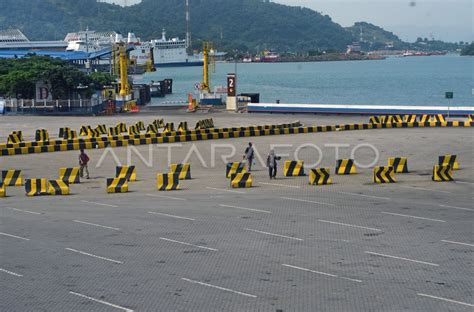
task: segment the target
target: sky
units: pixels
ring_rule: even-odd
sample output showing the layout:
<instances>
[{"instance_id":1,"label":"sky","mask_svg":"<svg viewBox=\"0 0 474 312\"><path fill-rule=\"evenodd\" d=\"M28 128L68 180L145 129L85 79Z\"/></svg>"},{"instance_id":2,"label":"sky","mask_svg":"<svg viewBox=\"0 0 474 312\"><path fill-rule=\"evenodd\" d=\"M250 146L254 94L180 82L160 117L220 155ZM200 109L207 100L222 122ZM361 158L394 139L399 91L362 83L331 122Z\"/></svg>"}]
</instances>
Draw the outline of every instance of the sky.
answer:
<instances>
[{"instance_id":1,"label":"sky","mask_svg":"<svg viewBox=\"0 0 474 312\"><path fill-rule=\"evenodd\" d=\"M303 6L328 15L336 22L344 26L350 26L359 21L366 21L382 27L387 30L393 32L403 40L413 42L417 37L430 38L453 42L464 41L474 41L474 0L270 0L274 2L296 6ZM125 1L129 5L137 3L141 0L102 0L106 2L113 2L123 5Z\"/></svg>"}]
</instances>

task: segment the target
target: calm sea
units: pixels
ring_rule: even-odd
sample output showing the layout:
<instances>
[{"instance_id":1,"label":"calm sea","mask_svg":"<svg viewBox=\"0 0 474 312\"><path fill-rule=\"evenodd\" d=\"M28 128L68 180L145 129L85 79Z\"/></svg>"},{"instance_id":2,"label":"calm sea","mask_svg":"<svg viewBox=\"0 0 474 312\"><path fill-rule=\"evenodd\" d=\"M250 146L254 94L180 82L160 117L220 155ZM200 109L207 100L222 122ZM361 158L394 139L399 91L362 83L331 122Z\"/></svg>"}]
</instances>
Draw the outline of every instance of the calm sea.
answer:
<instances>
[{"instance_id":1,"label":"calm sea","mask_svg":"<svg viewBox=\"0 0 474 312\"><path fill-rule=\"evenodd\" d=\"M217 63L211 81L212 86L226 85L226 73L234 72L237 65L237 93L260 93L261 102L274 102L279 99L281 103L359 104L400 105L453 105L474 106L474 58L451 55L445 56L417 57L393 57L379 61L356 61L340 62L249 64ZM152 105L159 105L164 102L186 100L188 93L195 93L194 85L202 80L202 67L183 67L181 68L159 68L157 72L144 75L139 82L169 78L174 80L174 94L163 99L153 99ZM454 91L454 99L449 102L445 98L445 91Z\"/></svg>"}]
</instances>

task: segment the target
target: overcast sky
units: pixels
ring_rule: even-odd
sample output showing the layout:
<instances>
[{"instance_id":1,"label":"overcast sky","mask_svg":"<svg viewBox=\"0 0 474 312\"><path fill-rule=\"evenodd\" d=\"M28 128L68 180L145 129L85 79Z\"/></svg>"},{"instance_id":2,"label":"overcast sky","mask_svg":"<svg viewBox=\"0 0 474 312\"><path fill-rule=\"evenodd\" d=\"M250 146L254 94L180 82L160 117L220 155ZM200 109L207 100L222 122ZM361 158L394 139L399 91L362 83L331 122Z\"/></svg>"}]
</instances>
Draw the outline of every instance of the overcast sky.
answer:
<instances>
[{"instance_id":1,"label":"overcast sky","mask_svg":"<svg viewBox=\"0 0 474 312\"><path fill-rule=\"evenodd\" d=\"M275 2L291 5L307 7L328 15L336 22L344 26L349 26L358 21L366 21L375 24L395 33L404 40L415 41L417 37L425 37L438 39L446 41L474 41L474 26L473 22L474 10L473 0L271 0ZM121 4L125 1L129 4L137 3L141 0L105 0Z\"/></svg>"}]
</instances>

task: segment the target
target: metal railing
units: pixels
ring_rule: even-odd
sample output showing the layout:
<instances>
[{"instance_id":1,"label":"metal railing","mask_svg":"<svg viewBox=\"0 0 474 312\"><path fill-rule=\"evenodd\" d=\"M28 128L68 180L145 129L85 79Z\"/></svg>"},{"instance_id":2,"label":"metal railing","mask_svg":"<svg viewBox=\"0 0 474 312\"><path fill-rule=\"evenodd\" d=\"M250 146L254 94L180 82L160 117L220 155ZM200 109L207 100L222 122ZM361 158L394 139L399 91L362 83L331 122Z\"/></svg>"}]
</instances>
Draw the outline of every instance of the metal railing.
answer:
<instances>
[{"instance_id":1,"label":"metal railing","mask_svg":"<svg viewBox=\"0 0 474 312\"><path fill-rule=\"evenodd\" d=\"M94 98L96 99L81 100L83 99L75 100L43 100L11 99L5 100L5 109L6 113L21 114L54 114L58 115L65 114L96 114L102 111L106 107L106 102L104 98Z\"/></svg>"}]
</instances>

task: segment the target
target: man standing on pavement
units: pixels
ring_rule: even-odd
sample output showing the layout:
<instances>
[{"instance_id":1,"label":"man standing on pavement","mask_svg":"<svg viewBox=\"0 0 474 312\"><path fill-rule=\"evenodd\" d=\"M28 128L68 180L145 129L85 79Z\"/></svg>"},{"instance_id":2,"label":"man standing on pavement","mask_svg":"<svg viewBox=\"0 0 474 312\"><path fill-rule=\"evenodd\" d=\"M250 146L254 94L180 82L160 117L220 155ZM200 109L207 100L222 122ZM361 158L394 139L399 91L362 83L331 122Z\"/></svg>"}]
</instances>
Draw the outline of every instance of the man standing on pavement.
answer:
<instances>
[{"instance_id":1,"label":"man standing on pavement","mask_svg":"<svg viewBox=\"0 0 474 312\"><path fill-rule=\"evenodd\" d=\"M89 179L88 163L90 159L89 159L88 155L84 152L84 149L82 149L81 148L79 157L80 173L80 177L83 178L84 176L84 172L85 170L86 178L87 179Z\"/></svg>"},{"instance_id":2,"label":"man standing on pavement","mask_svg":"<svg viewBox=\"0 0 474 312\"><path fill-rule=\"evenodd\" d=\"M274 179L276 178L277 170L277 160L279 160L282 158L280 157L275 155L275 153L273 149L272 149L267 157L267 166L269 169L269 175L270 179Z\"/></svg>"},{"instance_id":3,"label":"man standing on pavement","mask_svg":"<svg viewBox=\"0 0 474 312\"><path fill-rule=\"evenodd\" d=\"M252 168L252 164L254 159L255 153L254 155L254 150L251 142L249 142L248 146L245 151L244 158L245 159L247 160L248 166L248 171L250 172Z\"/></svg>"}]
</instances>

